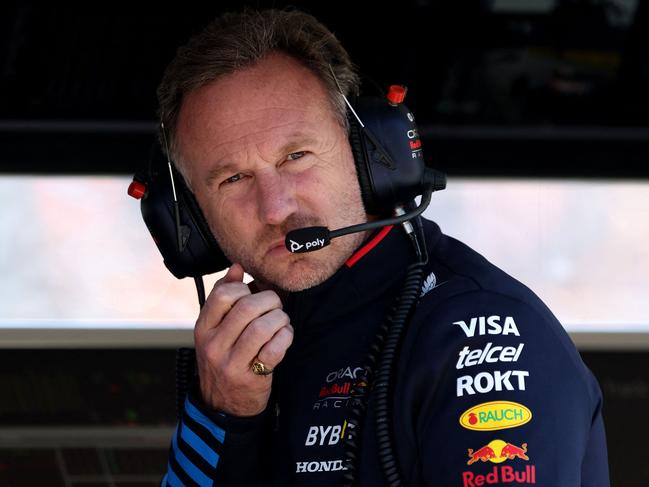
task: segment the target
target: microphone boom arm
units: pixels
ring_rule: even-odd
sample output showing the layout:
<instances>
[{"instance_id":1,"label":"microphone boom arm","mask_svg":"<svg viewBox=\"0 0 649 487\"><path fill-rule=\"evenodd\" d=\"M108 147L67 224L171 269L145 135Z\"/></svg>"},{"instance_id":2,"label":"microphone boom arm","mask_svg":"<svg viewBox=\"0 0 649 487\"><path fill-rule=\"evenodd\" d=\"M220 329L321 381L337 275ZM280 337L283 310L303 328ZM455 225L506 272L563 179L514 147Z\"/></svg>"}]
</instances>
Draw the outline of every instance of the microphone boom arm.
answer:
<instances>
[{"instance_id":1,"label":"microphone boom arm","mask_svg":"<svg viewBox=\"0 0 649 487\"><path fill-rule=\"evenodd\" d=\"M386 226L399 224L416 217L423 213L430 203L433 191L433 188L429 188L422 195L421 203L414 209L402 215L391 218L374 221L342 228L337 230L330 231L329 235L331 239L352 233L370 230Z\"/></svg>"}]
</instances>

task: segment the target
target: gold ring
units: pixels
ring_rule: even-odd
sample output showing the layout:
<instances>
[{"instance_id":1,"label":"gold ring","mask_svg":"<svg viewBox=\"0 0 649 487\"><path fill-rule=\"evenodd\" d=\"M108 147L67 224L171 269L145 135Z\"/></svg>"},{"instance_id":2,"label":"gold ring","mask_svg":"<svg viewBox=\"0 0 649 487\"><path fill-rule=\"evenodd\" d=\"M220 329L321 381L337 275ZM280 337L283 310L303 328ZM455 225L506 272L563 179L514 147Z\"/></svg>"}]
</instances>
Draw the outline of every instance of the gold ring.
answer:
<instances>
[{"instance_id":1,"label":"gold ring","mask_svg":"<svg viewBox=\"0 0 649 487\"><path fill-rule=\"evenodd\" d=\"M264 376L271 374L273 371L273 369L267 366L257 358L256 357L251 364L251 368L253 373L257 375Z\"/></svg>"}]
</instances>

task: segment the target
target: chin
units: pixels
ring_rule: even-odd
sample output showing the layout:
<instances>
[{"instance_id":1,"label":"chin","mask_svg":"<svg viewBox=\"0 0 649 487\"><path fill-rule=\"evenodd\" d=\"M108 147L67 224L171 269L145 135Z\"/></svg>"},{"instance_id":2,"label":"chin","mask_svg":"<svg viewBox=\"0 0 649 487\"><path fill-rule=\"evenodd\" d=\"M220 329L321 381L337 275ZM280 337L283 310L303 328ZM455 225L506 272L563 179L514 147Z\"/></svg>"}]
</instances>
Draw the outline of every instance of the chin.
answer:
<instances>
[{"instance_id":1,"label":"chin","mask_svg":"<svg viewBox=\"0 0 649 487\"><path fill-rule=\"evenodd\" d=\"M263 273L261 278L272 286L287 292L295 292L302 291L317 286L332 276L336 271L338 267L323 265L319 263L314 264L301 261L289 264L288 268L271 270L267 273Z\"/></svg>"},{"instance_id":2,"label":"chin","mask_svg":"<svg viewBox=\"0 0 649 487\"><path fill-rule=\"evenodd\" d=\"M322 283L332 276L344 263L345 258L341 262L329 255L316 255L300 254L287 262L262 265L256 271L248 272L257 280L273 288L288 292L299 292L314 287Z\"/></svg>"},{"instance_id":3,"label":"chin","mask_svg":"<svg viewBox=\"0 0 649 487\"><path fill-rule=\"evenodd\" d=\"M244 269L258 281L268 287L287 292L298 292L314 287L324 282L335 274L344 264L362 242L365 234L357 233L340 238L329 247L312 253L290 254L279 259L267 260L260 260L248 268L244 265Z\"/></svg>"}]
</instances>

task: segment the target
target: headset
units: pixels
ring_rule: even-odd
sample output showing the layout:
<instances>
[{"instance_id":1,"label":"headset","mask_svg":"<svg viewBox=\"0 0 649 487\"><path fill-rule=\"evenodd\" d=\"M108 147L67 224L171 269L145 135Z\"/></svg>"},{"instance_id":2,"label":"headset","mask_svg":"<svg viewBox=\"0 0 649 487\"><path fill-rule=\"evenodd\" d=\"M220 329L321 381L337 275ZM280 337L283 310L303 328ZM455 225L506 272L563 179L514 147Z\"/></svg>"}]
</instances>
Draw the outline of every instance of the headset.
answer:
<instances>
[{"instance_id":1,"label":"headset","mask_svg":"<svg viewBox=\"0 0 649 487\"><path fill-rule=\"evenodd\" d=\"M353 154L363 202L367 213L379 216L377 221L331 231L323 227L312 227L289 232L286 238L287 248L293 252L307 251L303 242L322 237L323 244L310 247L308 252L327 246L331 238L407 221L422 213L429 201L432 192L446 187L446 175L425 165L419 133L413 115L403 103L407 90L402 85L391 85L386 97L372 96L357 97L352 105L345 96L348 105L349 141ZM147 167L136 172L128 190L128 195L141 200L142 217L170 272L177 278L191 277L195 279L228 268L231 264L219 246L194 196L168 157L166 161L160 146L155 144ZM408 207L417 195L423 195L422 202L415 211L405 212L398 209ZM396 212L401 214L390 218Z\"/></svg>"}]
</instances>

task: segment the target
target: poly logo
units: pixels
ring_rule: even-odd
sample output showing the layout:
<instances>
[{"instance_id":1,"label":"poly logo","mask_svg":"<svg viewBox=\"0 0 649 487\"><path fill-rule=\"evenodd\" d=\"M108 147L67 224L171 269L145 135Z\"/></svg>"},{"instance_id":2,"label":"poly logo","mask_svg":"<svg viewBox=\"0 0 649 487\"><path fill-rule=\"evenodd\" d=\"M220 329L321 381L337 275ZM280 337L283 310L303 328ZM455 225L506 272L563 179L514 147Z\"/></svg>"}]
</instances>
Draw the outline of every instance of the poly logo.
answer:
<instances>
[{"instance_id":1,"label":"poly logo","mask_svg":"<svg viewBox=\"0 0 649 487\"><path fill-rule=\"evenodd\" d=\"M494 401L480 404L479 404L465 411L460 417L459 422L464 428L477 431L493 431L517 427L528 423L532 418L532 413L528 408L518 403L507 401Z\"/></svg>"},{"instance_id":2,"label":"poly logo","mask_svg":"<svg viewBox=\"0 0 649 487\"><path fill-rule=\"evenodd\" d=\"M289 239L291 247L290 250L293 253L298 251L304 247L305 246L295 241L291 239Z\"/></svg>"}]
</instances>

